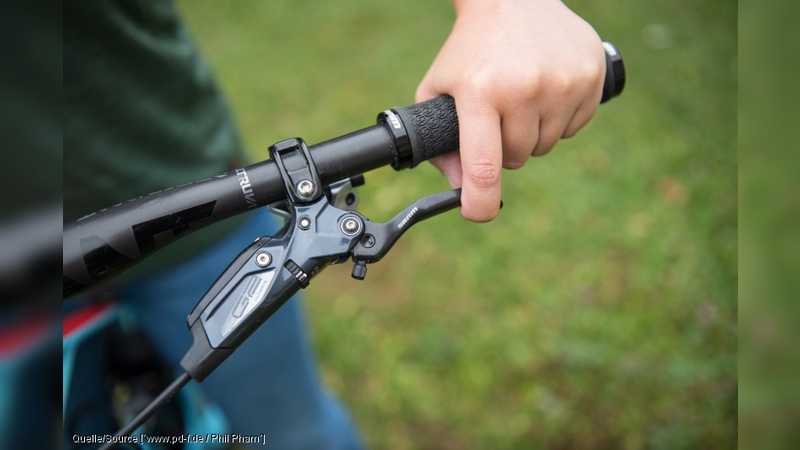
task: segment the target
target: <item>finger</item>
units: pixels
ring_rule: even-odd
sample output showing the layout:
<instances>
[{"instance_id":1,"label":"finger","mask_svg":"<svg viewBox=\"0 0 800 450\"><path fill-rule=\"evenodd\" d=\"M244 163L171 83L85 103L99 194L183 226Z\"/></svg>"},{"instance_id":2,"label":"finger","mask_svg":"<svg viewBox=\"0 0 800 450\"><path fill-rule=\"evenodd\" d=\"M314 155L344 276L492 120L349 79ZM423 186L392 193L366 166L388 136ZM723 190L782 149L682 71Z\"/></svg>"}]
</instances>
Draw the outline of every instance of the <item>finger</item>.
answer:
<instances>
[{"instance_id":1,"label":"finger","mask_svg":"<svg viewBox=\"0 0 800 450\"><path fill-rule=\"evenodd\" d=\"M548 117L541 120L539 127L539 139L532 153L532 156L543 156L550 152L564 133L565 130L571 119L571 115L566 115L562 113L557 115Z\"/></svg>"},{"instance_id":2,"label":"finger","mask_svg":"<svg viewBox=\"0 0 800 450\"><path fill-rule=\"evenodd\" d=\"M581 86L589 86L583 96L583 101L578 105L574 114L564 131L563 137L567 138L573 136L591 120L601 100L603 91L605 76L605 55L603 52L603 56L597 65L586 69L586 82Z\"/></svg>"},{"instance_id":3,"label":"finger","mask_svg":"<svg viewBox=\"0 0 800 450\"><path fill-rule=\"evenodd\" d=\"M573 136L591 120L595 113L602 97L602 85L601 88L595 90L594 94L588 97L579 107L565 129L562 137L567 138Z\"/></svg>"},{"instance_id":4,"label":"finger","mask_svg":"<svg viewBox=\"0 0 800 450\"><path fill-rule=\"evenodd\" d=\"M504 114L501 123L503 155L503 167L509 169L517 169L523 166L527 161L536 146L539 139L539 117L538 112L532 108L518 108L511 114Z\"/></svg>"},{"instance_id":5,"label":"finger","mask_svg":"<svg viewBox=\"0 0 800 450\"><path fill-rule=\"evenodd\" d=\"M451 152L428 160L445 175L449 182L452 188L458 188L462 186L462 169L460 156L459 152Z\"/></svg>"},{"instance_id":6,"label":"finger","mask_svg":"<svg viewBox=\"0 0 800 450\"><path fill-rule=\"evenodd\" d=\"M490 105L464 99L460 99L455 102L459 118L460 138L460 154L462 166L462 215L465 219L477 222L485 222L494 218L499 211L501 187L500 182L502 158L500 116Z\"/></svg>"},{"instance_id":7,"label":"finger","mask_svg":"<svg viewBox=\"0 0 800 450\"><path fill-rule=\"evenodd\" d=\"M562 138L568 138L573 136L591 120L597 108L597 105L589 102L587 102L581 105L581 106L572 118L563 131ZM597 104L599 104L599 100L598 98Z\"/></svg>"},{"instance_id":8,"label":"finger","mask_svg":"<svg viewBox=\"0 0 800 450\"><path fill-rule=\"evenodd\" d=\"M583 96L570 95L570 96L563 95L549 96L549 103L543 102L543 106L548 113L542 116L539 126L539 138L537 143L532 152L532 156L543 156L550 152L564 134L565 130L574 117L576 112L581 104ZM568 83L562 83L565 85L556 92L567 93L575 86Z\"/></svg>"}]
</instances>

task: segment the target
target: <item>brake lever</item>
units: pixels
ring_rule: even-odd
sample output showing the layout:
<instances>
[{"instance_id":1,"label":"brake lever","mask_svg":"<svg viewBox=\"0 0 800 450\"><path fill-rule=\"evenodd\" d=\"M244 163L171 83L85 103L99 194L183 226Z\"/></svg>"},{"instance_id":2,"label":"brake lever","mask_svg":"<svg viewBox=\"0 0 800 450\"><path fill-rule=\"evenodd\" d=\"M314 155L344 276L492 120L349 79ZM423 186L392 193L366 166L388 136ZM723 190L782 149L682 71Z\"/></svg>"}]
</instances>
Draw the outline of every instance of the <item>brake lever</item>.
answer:
<instances>
[{"instance_id":1,"label":"brake lever","mask_svg":"<svg viewBox=\"0 0 800 450\"><path fill-rule=\"evenodd\" d=\"M353 250L353 261L355 262L352 273L353 278L363 280L366 274L366 264L376 262L383 258L403 234L413 225L431 217L460 206L461 202L461 188L424 197L412 203L386 223L375 223L362 216L365 222L365 229L364 234Z\"/></svg>"},{"instance_id":2,"label":"brake lever","mask_svg":"<svg viewBox=\"0 0 800 450\"><path fill-rule=\"evenodd\" d=\"M454 190L425 197L413 203L385 224L372 222L358 212L341 209L333 206L324 195L311 204L290 204L291 217L286 226L274 237L265 236L258 239L244 250L221 275L198 303L186 321L193 338L192 346L181 361L181 366L198 382L203 380L263 323L299 290L308 286L310 279L329 265L344 262L351 256L356 263L353 274L355 278L363 279L366 272L366 263L378 262L411 226L425 219L460 205L460 190Z\"/></svg>"},{"instance_id":3,"label":"brake lever","mask_svg":"<svg viewBox=\"0 0 800 450\"><path fill-rule=\"evenodd\" d=\"M354 278L363 279L366 273L366 264L380 260L412 225L460 205L460 189L428 196L414 202L386 223L374 223L353 209L358 198L352 189L360 180L334 187L335 191L324 193L306 145L301 139L290 139L270 146L270 154L276 161L285 183L288 196L284 206L288 219L284 227L273 237L266 236L258 239L240 253L200 300L186 321L193 338L192 345L181 361L181 366L196 381L202 381L262 324L299 290L308 286L310 280L328 265L346 262L351 256L356 263L353 272ZM338 208L334 203L338 197L345 200Z\"/></svg>"},{"instance_id":4,"label":"brake lever","mask_svg":"<svg viewBox=\"0 0 800 450\"><path fill-rule=\"evenodd\" d=\"M346 261L354 247L359 241L364 229L362 215L333 206L328 200L307 146L300 138L278 142L269 149L271 158L275 161L285 185L288 198L284 206L289 216L286 224L276 236L257 239L238 256L208 290L186 320L193 337L192 345L181 361L181 366L195 381L202 381L263 323L300 289L307 287L311 278L328 265Z\"/></svg>"}]
</instances>

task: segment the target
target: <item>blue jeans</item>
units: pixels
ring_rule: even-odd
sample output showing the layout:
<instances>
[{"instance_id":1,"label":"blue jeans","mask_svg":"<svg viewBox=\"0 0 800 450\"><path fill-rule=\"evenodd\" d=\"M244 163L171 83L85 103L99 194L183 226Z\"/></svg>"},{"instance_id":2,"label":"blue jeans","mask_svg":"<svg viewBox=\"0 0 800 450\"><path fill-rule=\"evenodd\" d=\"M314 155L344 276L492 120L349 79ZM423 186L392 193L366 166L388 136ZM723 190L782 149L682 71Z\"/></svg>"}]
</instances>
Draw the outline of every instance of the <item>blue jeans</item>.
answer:
<instances>
[{"instance_id":1,"label":"blue jeans","mask_svg":"<svg viewBox=\"0 0 800 450\"><path fill-rule=\"evenodd\" d=\"M268 449L361 449L362 445L355 428L341 405L321 385L303 317L301 299L294 298L289 301L229 357L221 366L199 385L208 396L222 408L233 432L239 434L266 434ZM237 230L190 260L145 279L116 289L117 297L134 310L140 325L155 344L164 359L176 367L191 344L191 337L186 324L186 317L212 283L236 255L256 238L275 230L275 219L263 208L252 213Z\"/></svg>"}]
</instances>

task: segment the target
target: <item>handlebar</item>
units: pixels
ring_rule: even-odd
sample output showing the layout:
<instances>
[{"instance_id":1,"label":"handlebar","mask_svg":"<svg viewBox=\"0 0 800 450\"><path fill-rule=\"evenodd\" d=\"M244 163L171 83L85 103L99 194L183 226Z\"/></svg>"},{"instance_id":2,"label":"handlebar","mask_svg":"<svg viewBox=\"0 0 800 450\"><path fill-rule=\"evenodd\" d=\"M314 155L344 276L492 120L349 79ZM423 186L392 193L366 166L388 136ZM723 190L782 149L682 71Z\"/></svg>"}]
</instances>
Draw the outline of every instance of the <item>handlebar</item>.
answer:
<instances>
[{"instance_id":1,"label":"handlebar","mask_svg":"<svg viewBox=\"0 0 800 450\"><path fill-rule=\"evenodd\" d=\"M198 229L240 213L285 199L286 193L280 173L274 161L268 160L213 177L142 196L96 212L64 225L63 246L63 296L67 298L121 271L177 239ZM388 165L398 170L414 167L421 162L457 149L459 140L458 118L453 98L446 94L412 106L389 109L378 115L377 125L308 147L322 182L326 185ZM625 75L621 57L613 45L604 41L607 68L602 103L620 94L624 85Z\"/></svg>"}]
</instances>

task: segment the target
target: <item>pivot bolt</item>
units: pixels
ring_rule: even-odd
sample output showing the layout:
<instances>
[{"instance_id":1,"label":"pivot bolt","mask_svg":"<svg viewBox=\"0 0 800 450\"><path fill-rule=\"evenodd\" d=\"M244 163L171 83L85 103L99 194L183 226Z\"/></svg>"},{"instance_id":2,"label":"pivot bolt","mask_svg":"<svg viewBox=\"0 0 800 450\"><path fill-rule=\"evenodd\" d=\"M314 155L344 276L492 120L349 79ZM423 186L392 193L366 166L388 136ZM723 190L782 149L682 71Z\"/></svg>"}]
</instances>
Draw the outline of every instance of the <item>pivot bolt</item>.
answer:
<instances>
[{"instance_id":1,"label":"pivot bolt","mask_svg":"<svg viewBox=\"0 0 800 450\"><path fill-rule=\"evenodd\" d=\"M361 227L361 222L356 218L352 216L348 216L342 221L341 226L343 233L349 236L353 236L359 232Z\"/></svg>"},{"instance_id":2,"label":"pivot bolt","mask_svg":"<svg viewBox=\"0 0 800 450\"><path fill-rule=\"evenodd\" d=\"M260 252L256 257L256 262L259 266L263 267L268 266L271 262L272 258L270 254L266 252Z\"/></svg>"},{"instance_id":3,"label":"pivot bolt","mask_svg":"<svg viewBox=\"0 0 800 450\"><path fill-rule=\"evenodd\" d=\"M307 180L303 180L298 183L296 188L298 193L301 197L307 198L313 195L315 191L315 186L311 181Z\"/></svg>"}]
</instances>

